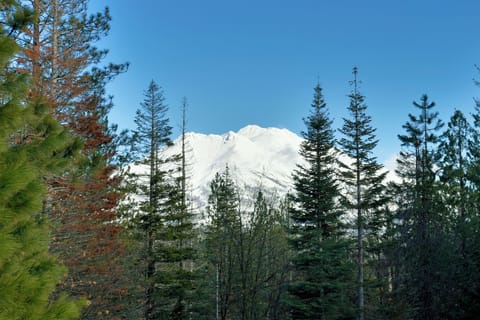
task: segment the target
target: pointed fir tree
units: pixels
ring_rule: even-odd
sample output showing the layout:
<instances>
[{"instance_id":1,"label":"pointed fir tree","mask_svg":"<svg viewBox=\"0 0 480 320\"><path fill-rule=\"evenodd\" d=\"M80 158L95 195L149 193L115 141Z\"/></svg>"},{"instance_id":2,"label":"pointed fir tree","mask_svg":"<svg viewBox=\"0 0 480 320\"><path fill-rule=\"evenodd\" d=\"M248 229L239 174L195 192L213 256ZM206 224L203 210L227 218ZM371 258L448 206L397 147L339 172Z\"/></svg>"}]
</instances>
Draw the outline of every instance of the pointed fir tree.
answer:
<instances>
[{"instance_id":1,"label":"pointed fir tree","mask_svg":"<svg viewBox=\"0 0 480 320\"><path fill-rule=\"evenodd\" d=\"M437 132L442 128L443 122L438 119L438 112L432 112L435 102L430 102L427 96L423 95L420 102L413 102L420 114L416 116L409 113L409 120L403 127L407 133L399 136L403 149L398 160L397 174L402 178L402 182L397 186L396 203L398 207L396 219L401 222L401 240L397 249L402 252L397 255L403 260L399 263L402 265L401 294L409 305L411 314L414 319L438 319L436 312L440 310L434 297L439 294L437 278L441 273L433 271L439 268L438 261L441 245L441 223L442 213L435 200L437 194L435 161L436 149L439 139Z\"/></svg>"},{"instance_id":2,"label":"pointed fir tree","mask_svg":"<svg viewBox=\"0 0 480 320\"><path fill-rule=\"evenodd\" d=\"M144 278L145 293L144 302L144 316L147 320L159 318L160 314L159 295L160 297L157 269L158 256L156 244L160 240L159 235L165 223L164 217L169 205L169 196L172 191L170 177L171 169L165 167L166 163L172 160L161 158L161 150L171 144L170 136L172 128L166 115L168 110L161 88L152 80L144 94L144 99L136 113L135 121L136 129L133 133L132 145L134 153L139 163L147 168L147 173L143 175L134 173L126 179L131 183L133 192L142 198L137 205L139 212L128 212L128 220L136 220L135 228L144 234L143 238L145 247L143 261L145 271Z\"/></svg>"},{"instance_id":3,"label":"pointed fir tree","mask_svg":"<svg viewBox=\"0 0 480 320\"><path fill-rule=\"evenodd\" d=\"M468 179L474 192L474 194L477 198L477 204L480 200L480 99L475 99L475 110L472 115L473 119L472 131L471 140L468 146L468 151L471 157L471 161L470 165L468 169ZM480 216L480 208L476 207L476 214ZM480 87L480 82L475 80L475 84ZM480 68L478 65L477 69L480 73Z\"/></svg>"},{"instance_id":4,"label":"pointed fir tree","mask_svg":"<svg viewBox=\"0 0 480 320\"><path fill-rule=\"evenodd\" d=\"M187 101L185 97L182 104L182 122L180 139L181 143L181 152L175 164L180 172L174 172L169 184L169 189L165 209L162 213L162 227L157 231L158 242L156 253L160 257L157 261L158 267L156 271L159 279L158 283L163 288L159 291L160 311L160 319L190 319L192 307L195 302L194 291L196 287L197 273L195 269L195 261L197 257L195 245L196 241L196 236L194 228L193 213L187 193L188 176L187 171L188 164L187 153L186 116Z\"/></svg>"},{"instance_id":5,"label":"pointed fir tree","mask_svg":"<svg viewBox=\"0 0 480 320\"><path fill-rule=\"evenodd\" d=\"M447 210L451 215L451 219L456 220L455 225L458 225L462 230L467 222L467 213L471 195L470 189L471 185L468 180L468 171L471 166L471 154L468 147L472 144L472 136L473 130L463 113L459 110L456 110L447 125L447 129L440 137L440 141L438 149L438 161L440 181L442 182L442 187L446 206L448 206ZM466 239L463 239L460 251L463 255L465 252Z\"/></svg>"},{"instance_id":6,"label":"pointed fir tree","mask_svg":"<svg viewBox=\"0 0 480 320\"><path fill-rule=\"evenodd\" d=\"M78 143L49 115L51 107L40 98L26 99L30 84L25 74L21 75L11 71L11 63L13 56L19 49L18 45L10 36L22 28L31 12L15 1L0 1L0 14L2 21L0 31L0 186L0 319L10 320L21 319L78 319L83 300L73 301L64 294L54 295L55 287L67 271L48 250L51 227L49 220L40 214L45 193L44 178L64 170L78 150ZM8 15L9 20L3 20Z\"/></svg>"},{"instance_id":7,"label":"pointed fir tree","mask_svg":"<svg viewBox=\"0 0 480 320\"><path fill-rule=\"evenodd\" d=\"M344 213L338 208L339 188L334 169L335 160L334 139L333 132L320 85L316 85L310 116L304 121L308 131L302 133L304 140L300 148L300 154L307 164L298 166L293 175L295 191L291 199L291 223L289 231L289 237L294 256L292 262L294 274L294 281L289 285L287 302L292 319L343 319L354 318L355 308L351 300L353 279L353 266L350 257L350 242L344 238L341 218Z\"/></svg>"},{"instance_id":8,"label":"pointed fir tree","mask_svg":"<svg viewBox=\"0 0 480 320\"><path fill-rule=\"evenodd\" d=\"M188 319L193 301L192 293L195 288L195 273L193 267L193 262L196 256L194 248L192 244L194 237L193 228L192 215L187 206L183 204L183 197L180 178L178 179L169 191L166 206L162 213L162 218L164 225L156 231L155 255L157 255L154 279L155 279L155 284L158 288L158 292L155 297L155 302L158 307L158 319Z\"/></svg>"},{"instance_id":9,"label":"pointed fir tree","mask_svg":"<svg viewBox=\"0 0 480 320\"><path fill-rule=\"evenodd\" d=\"M349 96L350 100L349 110L350 118L343 118L343 127L339 130L344 136L339 142L341 149L352 161L351 163L342 163L342 178L351 194L347 194L344 201L347 208L355 210L356 215L357 237L358 290L358 320L365 319L365 283L364 266L365 250L364 245L367 233L375 237L382 227L377 222L381 220L379 216L387 201L384 183L386 172L382 170L383 166L377 162L373 152L378 143L375 134L375 130L371 125L371 118L366 112L367 106L364 102L365 98L358 90L359 81L357 79L358 70L355 66L353 70L354 78L352 82L353 88L352 92Z\"/></svg>"},{"instance_id":10,"label":"pointed fir tree","mask_svg":"<svg viewBox=\"0 0 480 320\"><path fill-rule=\"evenodd\" d=\"M478 97L475 101L475 110L473 114L472 113L473 120L471 142L468 146L468 150L471 156L471 164L468 171L468 177L472 184L472 187L475 191L477 195L480 195L480 100ZM480 81L475 80L475 84L480 87ZM480 66L476 66L477 69L480 73ZM480 213L477 207L477 214ZM480 200L480 198L476 200Z\"/></svg>"},{"instance_id":11,"label":"pointed fir tree","mask_svg":"<svg viewBox=\"0 0 480 320\"><path fill-rule=\"evenodd\" d=\"M461 292L461 305L466 319L473 318L480 313L480 307L477 302L480 295L480 281L477 270L480 268L480 236L478 232L480 228L480 209L478 205L480 202L480 98L475 99L475 109L472 115L473 119L472 130L467 148L468 152L467 186L468 190L468 200L466 204L466 213L463 228L460 230L464 239L465 248L464 265L460 273L463 277L462 288L469 288ZM480 81L475 81L476 86L480 86ZM480 67L476 66L477 70L480 71Z\"/></svg>"},{"instance_id":12,"label":"pointed fir tree","mask_svg":"<svg viewBox=\"0 0 480 320\"><path fill-rule=\"evenodd\" d=\"M206 255L209 262L212 267L210 279L214 279L212 286L215 290L211 294L211 300L216 308L211 308L212 312L210 318L225 320L231 318L234 314L232 309L235 286L235 279L238 275L236 271L238 262L238 256L235 251L235 243L238 238L240 228L239 213L238 215L239 203L238 192L227 166L225 172L216 174L210 185L210 191L207 208L207 216L208 222L205 232L205 237Z\"/></svg>"},{"instance_id":13,"label":"pointed fir tree","mask_svg":"<svg viewBox=\"0 0 480 320\"><path fill-rule=\"evenodd\" d=\"M193 215L187 193L187 166L185 118L182 125L182 152L178 155L168 155L168 148L173 145L170 139L172 129L166 114L168 110L161 88L153 80L144 94L144 100L137 112L135 120L137 128L133 133L132 146L138 163L148 169L146 174L131 173L127 179L131 187L129 191L143 199L134 206L129 206L130 210L126 218L130 227L131 240L142 239L145 244L140 264L145 267L145 280L141 282L145 289L144 303L145 307L144 318L149 319L187 319L191 312L193 295L196 285L196 277L194 267L196 252L194 248L195 238Z\"/></svg>"},{"instance_id":14,"label":"pointed fir tree","mask_svg":"<svg viewBox=\"0 0 480 320\"><path fill-rule=\"evenodd\" d=\"M476 200L475 193L472 188L473 185L469 178L469 171L473 163L472 153L469 147L474 145L475 132L463 113L456 109L447 125L447 128L441 136L438 150L439 186L441 204L445 209L443 228L449 244L449 250L442 255L443 260L448 260L447 272L444 278L444 286L450 289L442 297L442 314L447 318L464 319L479 311L475 308L474 297L479 291L480 279L475 271L479 267L475 252L476 243L479 239L476 235L479 221L475 214Z\"/></svg>"}]
</instances>

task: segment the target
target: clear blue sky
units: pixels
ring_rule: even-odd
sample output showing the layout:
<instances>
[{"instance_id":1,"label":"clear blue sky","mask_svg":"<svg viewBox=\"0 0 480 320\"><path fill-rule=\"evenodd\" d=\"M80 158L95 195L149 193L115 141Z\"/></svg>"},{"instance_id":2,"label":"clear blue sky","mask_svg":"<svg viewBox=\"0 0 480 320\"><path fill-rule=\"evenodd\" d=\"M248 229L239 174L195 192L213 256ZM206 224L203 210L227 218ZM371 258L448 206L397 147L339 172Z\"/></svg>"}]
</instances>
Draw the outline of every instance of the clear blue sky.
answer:
<instances>
[{"instance_id":1,"label":"clear blue sky","mask_svg":"<svg viewBox=\"0 0 480 320\"><path fill-rule=\"evenodd\" d=\"M361 87L380 140L377 152L380 161L384 161L400 150L397 134L403 133L402 126L411 112L416 113L411 103L425 93L435 102L442 118L447 121L456 107L468 114L473 111L475 97L480 97L480 88L474 85L473 78L480 78L474 64L480 64L480 0L200 0L91 0L92 12L108 6L113 17L110 35L97 46L111 50L107 61L131 63L129 71L119 76L108 88L108 93L113 95L115 106L109 118L123 128L133 128L135 112L143 98L143 92L153 78L162 87L170 110L171 125L179 128L181 99L185 96L189 100L188 131L207 133L220 133L239 129L248 124L288 128L297 133L304 129L302 120L308 113L315 84L320 81L336 128L340 127L346 112L352 66L358 66Z\"/></svg>"}]
</instances>

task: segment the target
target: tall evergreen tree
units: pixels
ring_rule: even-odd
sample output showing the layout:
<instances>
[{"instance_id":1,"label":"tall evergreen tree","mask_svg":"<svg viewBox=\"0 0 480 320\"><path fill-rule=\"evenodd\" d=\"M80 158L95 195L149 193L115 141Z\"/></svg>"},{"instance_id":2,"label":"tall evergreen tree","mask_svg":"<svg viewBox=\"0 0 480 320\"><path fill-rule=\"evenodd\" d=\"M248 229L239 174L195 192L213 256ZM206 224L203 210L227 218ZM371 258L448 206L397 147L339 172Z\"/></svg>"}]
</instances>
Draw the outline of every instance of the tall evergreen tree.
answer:
<instances>
[{"instance_id":1,"label":"tall evergreen tree","mask_svg":"<svg viewBox=\"0 0 480 320\"><path fill-rule=\"evenodd\" d=\"M302 133L305 140L301 143L300 154L307 164L298 166L293 175L295 191L291 200L291 213L290 240L294 254L292 262L295 274L293 283L289 286L289 297L287 301L293 319L345 319L354 317L355 309L351 299L351 291L353 272L353 268L350 256L350 242L343 237L342 218L343 212L338 208L339 189L334 169L335 156L333 131L320 85L316 85L315 92L310 115L304 121L308 131Z\"/></svg>"},{"instance_id":2,"label":"tall evergreen tree","mask_svg":"<svg viewBox=\"0 0 480 320\"><path fill-rule=\"evenodd\" d=\"M289 253L286 241L285 227L287 222L286 206L282 206L274 199L267 199L261 189L257 191L252 200L252 208L241 210L242 204L238 196L238 191L227 167L224 173L217 173L210 185L211 189L207 210L207 223L205 229L205 247L206 261L205 283L203 283L204 303L211 306L204 314L198 314L195 318L204 319L240 319L244 320L265 319L286 319L287 315L281 302L285 292L284 288L288 274Z\"/></svg>"},{"instance_id":3,"label":"tall evergreen tree","mask_svg":"<svg viewBox=\"0 0 480 320\"><path fill-rule=\"evenodd\" d=\"M443 254L443 258L449 261L444 284L450 288L448 293L443 298L443 314L450 319L463 319L473 315L472 311L478 313L478 308L473 307L476 293L479 289L480 279L475 271L479 267L475 252L476 242L479 238L475 236L478 226L478 221L474 208L476 204L475 194L472 188L473 185L469 178L469 171L473 163L473 157L469 147L473 145L475 133L473 129L461 111L456 110L450 119L446 131L441 135L438 151L440 178L441 203L445 209L444 228L446 236L449 241L449 251Z\"/></svg>"},{"instance_id":4,"label":"tall evergreen tree","mask_svg":"<svg viewBox=\"0 0 480 320\"><path fill-rule=\"evenodd\" d=\"M148 173L142 178L135 174L131 177L137 189L136 193L142 196L138 217L140 228L145 234L145 250L144 254L145 268L145 319L157 319L160 315L158 296L158 282L156 270L157 256L155 242L159 240L158 233L161 229L164 222L163 215L167 207L168 196L171 189L169 185L169 171L164 166L167 160L160 156L161 149L171 144L170 138L172 129L166 116L167 108L161 88L152 80L144 94L144 100L136 113L135 122L137 127L133 135L134 151L140 158L139 162L148 168Z\"/></svg>"},{"instance_id":5,"label":"tall evergreen tree","mask_svg":"<svg viewBox=\"0 0 480 320\"><path fill-rule=\"evenodd\" d=\"M439 232L441 213L440 208L436 207L435 197L437 196L435 160L436 149L439 139L437 132L443 127L443 122L438 119L438 112L432 112L435 103L428 101L428 97L424 95L419 103L415 102L413 104L421 113L417 116L409 114L409 120L403 127L406 131L406 135L398 135L404 149L400 153L397 173L403 180L398 189L397 199L398 213L397 219L402 222L402 238L397 249L401 251L404 278L401 279L403 294L406 298L414 319L438 319L435 297L438 293L436 289L439 272L434 272L438 267L437 260L442 238Z\"/></svg>"},{"instance_id":6,"label":"tall evergreen tree","mask_svg":"<svg viewBox=\"0 0 480 320\"><path fill-rule=\"evenodd\" d=\"M461 300L466 319L473 318L480 313L480 308L477 302L480 295L480 280L476 271L480 268L480 235L477 233L480 228L480 152L480 100L475 98L475 110L473 114L473 121L472 130L467 150L468 162L467 179L468 200L466 204L466 210L465 219L460 230L465 240L464 262L464 267L469 267L466 273L461 274L464 276L462 283L466 289L462 293ZM476 85L480 87L480 82L475 81ZM477 70L480 70L477 65Z\"/></svg>"},{"instance_id":7,"label":"tall evergreen tree","mask_svg":"<svg viewBox=\"0 0 480 320\"><path fill-rule=\"evenodd\" d=\"M213 267L215 292L214 293L214 312L211 317L217 320L225 320L232 317L232 309L234 293L235 277L239 275L236 271L238 260L238 256L235 251L235 241L238 236L240 225L238 210L239 201L237 189L227 167L223 174L217 173L210 185L210 192L207 209L207 217L209 220L206 230L205 240L207 249L207 258Z\"/></svg>"},{"instance_id":8,"label":"tall evergreen tree","mask_svg":"<svg viewBox=\"0 0 480 320\"><path fill-rule=\"evenodd\" d=\"M371 117L366 114L367 106L364 102L365 98L358 90L359 81L357 79L358 70L355 66L353 70L354 78L352 82L353 88L352 92L349 96L350 104L348 108L351 118L343 120L343 126L340 132L345 136L339 142L343 152L352 159L352 163L342 163L342 175L347 187L353 193L345 196L345 207L356 210L357 240L358 290L358 319L363 320L365 316L364 261L365 252L364 247L364 231L376 233L380 231L381 226L371 226L380 219L374 216L380 214L387 201L384 184L383 183L387 172L382 171L383 166L377 162L373 152L378 143L375 134L375 129L371 127ZM375 229L369 230L370 226Z\"/></svg>"},{"instance_id":9,"label":"tall evergreen tree","mask_svg":"<svg viewBox=\"0 0 480 320\"><path fill-rule=\"evenodd\" d=\"M51 227L49 220L40 214L45 193L44 177L58 173L64 170L78 148L77 142L49 115L50 107L40 99L26 99L30 83L26 76L12 71L11 57L19 50L17 43L9 36L21 29L32 13L15 1L0 1L0 8L2 19L0 31L0 194L0 319L76 319L80 314L81 301L73 301L64 294L54 295L55 287L67 270L48 251ZM6 16L11 18L3 20Z\"/></svg>"},{"instance_id":10,"label":"tall evergreen tree","mask_svg":"<svg viewBox=\"0 0 480 320\"><path fill-rule=\"evenodd\" d=\"M43 96L52 107L52 113L58 121L74 135L85 141L82 156L77 161L77 165L64 174L48 177L48 198L44 201L43 212L56 222L51 249L69 268L69 275L62 283L60 288L77 297L88 297L92 303L82 311L82 319L93 319L101 316L106 319L118 317L125 292L123 284L123 275L118 262L123 250L120 240L120 228L115 222L117 218L117 208L121 195L118 191L120 181L114 161L116 150L116 129L108 123L108 113L112 105L106 97L105 86L117 74L126 70L126 65L105 64L104 59L108 51L99 49L94 45L109 32L110 15L107 8L104 12L90 14L88 8L89 0L26 0L35 11L34 21L20 37L24 46L16 60L17 71L32 75L32 85L29 93L31 97Z\"/></svg>"},{"instance_id":11,"label":"tall evergreen tree","mask_svg":"<svg viewBox=\"0 0 480 320\"><path fill-rule=\"evenodd\" d=\"M133 229L144 233L139 238L144 240L145 248L141 264L145 269L145 281L141 283L145 288L144 304L145 308L144 315L145 319L188 319L192 305L192 293L195 288L195 270L194 261L196 256L194 248L195 238L193 215L187 193L187 163L185 126L182 130L182 153L168 156L168 149L172 144L170 137L172 128L166 115L168 110L161 88L152 80L144 94L145 98L137 112L135 120L137 127L133 134L133 146L139 163L147 169L147 174L132 173L128 179L134 187L133 193L141 199L135 210L128 213L127 220ZM138 232L133 231L131 234L138 238ZM183 127L187 121L183 121Z\"/></svg>"},{"instance_id":12,"label":"tall evergreen tree","mask_svg":"<svg viewBox=\"0 0 480 320\"><path fill-rule=\"evenodd\" d=\"M158 261L160 265L157 271L160 275L160 281L162 288L159 299L163 306L160 319L189 319L194 301L193 293L196 288L197 273L195 263L197 256L195 247L196 239L194 228L194 219L193 212L187 192L188 179L187 172L188 163L187 154L186 115L187 102L185 98L182 103L182 122L180 139L181 143L181 151L175 163L178 172L173 172L172 181L168 183L170 188L167 198L166 209L162 214L162 227L158 234L160 244L157 249L157 253L161 257Z\"/></svg>"},{"instance_id":13,"label":"tall evergreen tree","mask_svg":"<svg viewBox=\"0 0 480 320\"><path fill-rule=\"evenodd\" d=\"M464 115L460 110L456 110L447 125L447 129L440 138L440 143L438 149L438 165L440 169L440 178L444 191L445 203L448 207L448 211L452 214L452 219L458 219L458 223L452 225L463 225L466 223L469 198L469 194L470 184L468 180L468 171L471 166L471 154L468 147L472 144L472 129ZM465 247L465 239L463 239L460 252L464 255Z\"/></svg>"},{"instance_id":14,"label":"tall evergreen tree","mask_svg":"<svg viewBox=\"0 0 480 320\"><path fill-rule=\"evenodd\" d=\"M476 196L480 196L480 99L475 99L475 110L473 114L472 113L473 121L471 140L468 146L468 152L471 157L471 161L470 165L468 169L468 179L471 183L471 186L474 191ZM480 206L475 206L477 216L480 212ZM480 86L480 82L476 81L477 86ZM480 198L477 198L477 203L479 203ZM477 68L480 72L480 67L477 66Z\"/></svg>"}]
</instances>

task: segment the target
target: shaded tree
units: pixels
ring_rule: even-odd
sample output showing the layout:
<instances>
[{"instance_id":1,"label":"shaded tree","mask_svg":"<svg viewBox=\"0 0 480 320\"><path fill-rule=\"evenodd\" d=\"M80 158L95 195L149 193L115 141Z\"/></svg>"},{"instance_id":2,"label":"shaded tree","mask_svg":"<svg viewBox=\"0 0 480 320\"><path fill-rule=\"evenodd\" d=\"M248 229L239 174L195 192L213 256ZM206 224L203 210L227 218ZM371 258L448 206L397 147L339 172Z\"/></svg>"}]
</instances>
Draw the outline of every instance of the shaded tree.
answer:
<instances>
[{"instance_id":1,"label":"shaded tree","mask_svg":"<svg viewBox=\"0 0 480 320\"><path fill-rule=\"evenodd\" d=\"M144 94L144 100L136 113L135 121L136 127L133 137L134 152L139 159L139 164L146 166L147 174L142 177L135 173L130 178L136 189L135 193L141 196L137 214L131 216L138 219L138 227L144 234L145 249L144 254L145 276L145 319L155 319L159 316L158 301L155 297L159 295L157 287L156 272L157 255L154 243L159 239L157 233L162 228L163 220L162 215L167 208L168 194L171 190L167 180L169 173L165 166L166 160L160 157L161 149L171 144L170 136L172 129L166 116L168 108L165 104L163 94L159 86L152 80Z\"/></svg>"},{"instance_id":2,"label":"shaded tree","mask_svg":"<svg viewBox=\"0 0 480 320\"><path fill-rule=\"evenodd\" d=\"M194 245L196 238L193 221L193 214L187 194L187 172L186 137L184 127L181 135L182 149L181 154L171 154L169 147L173 145L170 137L172 129L166 114L168 110L161 88L152 80L144 94L144 100L137 111L135 121L137 128L133 133L132 142L133 152L137 158L137 163L145 173L133 172L127 174L126 182L130 187L129 192L136 197L127 207L125 218L130 229L130 240L144 242L142 256L138 258L138 265L144 268L144 281L136 281L137 286L144 286L144 297L139 300L144 307L144 318L149 319L188 319L192 305L192 294L196 285L196 272L194 263L196 256Z\"/></svg>"},{"instance_id":3,"label":"shaded tree","mask_svg":"<svg viewBox=\"0 0 480 320\"><path fill-rule=\"evenodd\" d=\"M450 246L448 254L444 254L444 259L448 259L448 273L443 283L450 288L449 292L442 300L442 311L445 316L451 319L459 319L468 318L468 314L474 304L473 292L478 289L479 278L474 275L478 267L474 252L477 224L474 212L475 198L468 172L472 166L472 154L469 149L473 142L474 133L473 129L461 111L456 110L448 123L447 128L440 137L440 143L438 149L438 160L440 189L441 197L439 201L445 209L444 230Z\"/></svg>"},{"instance_id":4,"label":"shaded tree","mask_svg":"<svg viewBox=\"0 0 480 320\"><path fill-rule=\"evenodd\" d=\"M215 305L213 318L225 320L232 316L232 306L235 293L234 290L236 271L235 271L238 261L234 246L235 239L238 235L240 227L238 208L239 201L238 192L227 167L223 174L217 173L210 185L210 192L207 209L207 217L209 220L206 230L206 242L207 258L212 266L215 277L214 285L215 289L214 296Z\"/></svg>"},{"instance_id":5,"label":"shaded tree","mask_svg":"<svg viewBox=\"0 0 480 320\"><path fill-rule=\"evenodd\" d=\"M443 273L433 271L439 268L440 251L445 244L441 232L443 214L436 200L438 193L435 164L436 147L439 140L437 133L443 126L443 122L438 119L438 112L432 112L435 103L429 101L427 95L422 95L420 103L414 102L413 104L421 113L417 116L409 114L409 119L403 127L406 131L406 135L398 135L404 149L400 152L397 173L403 180L397 187L397 200L398 212L396 219L401 222L401 239L398 243L398 250L403 252L397 256L402 257L401 265L403 277L399 281L402 285L399 287L409 306L414 319L438 319L439 302L434 297L439 296L438 285L442 280L437 277Z\"/></svg>"},{"instance_id":6,"label":"shaded tree","mask_svg":"<svg viewBox=\"0 0 480 320\"><path fill-rule=\"evenodd\" d=\"M310 115L304 120L307 130L302 133L304 140L300 148L300 154L307 164L298 166L293 175L295 191L291 199L291 204L289 238L293 251L292 264L295 278L288 288L289 294L287 301L293 319L341 319L354 318L355 308L351 300L353 280L353 266L350 257L350 243L343 235L345 229L342 222L343 213L337 204L340 196L338 184L334 169L335 155L333 131L320 85L316 85Z\"/></svg>"},{"instance_id":7,"label":"shaded tree","mask_svg":"<svg viewBox=\"0 0 480 320\"><path fill-rule=\"evenodd\" d=\"M278 201L275 197L267 198L260 187L255 193L251 203L244 199L240 200L237 188L228 168L222 173L217 173L210 185L211 190L207 210L207 223L205 229L205 244L206 270L204 276L203 291L206 295L204 303L211 306L201 317L220 319L285 319L288 317L281 300L285 294L285 285L288 277L289 251L286 237L287 211L287 205ZM247 209L241 209L245 204Z\"/></svg>"},{"instance_id":8,"label":"shaded tree","mask_svg":"<svg viewBox=\"0 0 480 320\"><path fill-rule=\"evenodd\" d=\"M371 117L366 114L367 106L364 102L365 98L358 90L359 84L357 78L358 70L355 66L353 70L354 78L352 82L353 90L349 96L350 100L349 110L350 118L343 118L343 127L339 130L344 136L339 142L342 151L351 159L352 163L341 163L342 179L351 193L344 198L346 208L355 210L356 215L357 237L358 290L358 319L363 320L365 316L365 305L364 264L365 252L364 243L366 238L365 232L370 233L370 238L378 236L383 226L377 222L383 220L380 216L388 200L385 193L385 181L386 172L373 154L374 150L378 143L375 133L375 129L371 127Z\"/></svg>"}]
</instances>

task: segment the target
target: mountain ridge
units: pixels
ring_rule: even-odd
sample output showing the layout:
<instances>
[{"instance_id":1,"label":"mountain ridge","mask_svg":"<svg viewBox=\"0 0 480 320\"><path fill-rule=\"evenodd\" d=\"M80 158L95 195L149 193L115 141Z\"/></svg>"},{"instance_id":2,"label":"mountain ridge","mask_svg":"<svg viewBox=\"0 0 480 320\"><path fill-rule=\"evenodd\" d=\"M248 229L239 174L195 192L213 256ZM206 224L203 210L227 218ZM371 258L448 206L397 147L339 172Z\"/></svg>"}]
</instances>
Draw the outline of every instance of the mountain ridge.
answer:
<instances>
[{"instance_id":1,"label":"mountain ridge","mask_svg":"<svg viewBox=\"0 0 480 320\"><path fill-rule=\"evenodd\" d=\"M268 192L283 195L292 189L292 172L301 159L298 152L302 138L287 129L271 127L265 128L255 125L248 125L235 132L229 131L223 134L208 134L192 132L186 133L188 171L191 197L197 207L204 207L208 201L209 185L217 172L223 172L228 165L231 175L242 194L247 197L251 189L261 186ZM173 146L166 150L166 155L179 153L181 149L181 136L174 140Z\"/></svg>"},{"instance_id":2,"label":"mountain ridge","mask_svg":"<svg viewBox=\"0 0 480 320\"><path fill-rule=\"evenodd\" d=\"M231 131L221 134L210 134L191 132L186 133L185 138L187 146L187 169L189 197L196 208L205 208L208 200L210 182L214 179L216 173L224 172L227 166L231 175L244 199L251 199L253 190L260 188L267 193L274 195L282 196L293 190L293 180L292 175L298 164L305 164L304 160L299 153L300 146L303 138L288 129L272 127L264 128L257 125L248 125L236 131ZM173 141L173 145L163 151L165 157L181 154L181 135ZM146 171L146 167L137 166L134 170L138 172ZM347 163L349 158L344 155L340 155L340 160ZM394 174L390 172L387 180L395 180Z\"/></svg>"}]
</instances>

